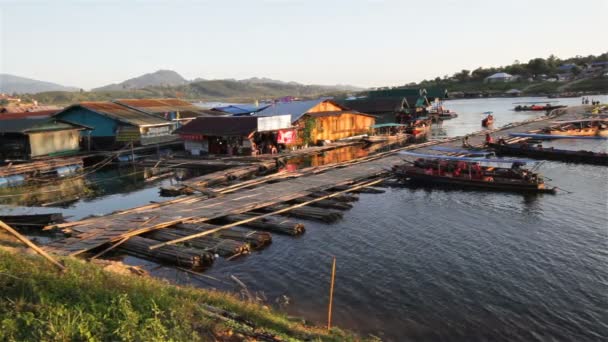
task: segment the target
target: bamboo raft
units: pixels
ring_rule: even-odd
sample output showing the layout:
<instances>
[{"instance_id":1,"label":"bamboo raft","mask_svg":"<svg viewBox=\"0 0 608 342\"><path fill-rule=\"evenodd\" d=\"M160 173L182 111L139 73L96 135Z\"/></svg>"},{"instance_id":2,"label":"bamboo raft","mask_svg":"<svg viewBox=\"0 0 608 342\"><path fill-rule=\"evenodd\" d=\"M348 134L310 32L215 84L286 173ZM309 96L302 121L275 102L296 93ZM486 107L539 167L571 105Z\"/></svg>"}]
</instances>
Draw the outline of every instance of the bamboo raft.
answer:
<instances>
[{"instance_id":1,"label":"bamboo raft","mask_svg":"<svg viewBox=\"0 0 608 342\"><path fill-rule=\"evenodd\" d=\"M21 163L10 164L2 166L0 166L0 177L5 177L13 175L32 175L50 172L58 168L73 165L83 166L83 162L82 157L58 157L54 158L49 158Z\"/></svg>"},{"instance_id":2,"label":"bamboo raft","mask_svg":"<svg viewBox=\"0 0 608 342\"><path fill-rule=\"evenodd\" d=\"M251 249L260 249L268 245L272 242L272 238L271 233L234 227L233 229L221 231L213 235L219 238L232 240L247 243ZM176 227L193 234L217 228L219 226L215 225L200 223L202 224L178 224Z\"/></svg>"},{"instance_id":3,"label":"bamboo raft","mask_svg":"<svg viewBox=\"0 0 608 342\"><path fill-rule=\"evenodd\" d=\"M52 213L48 214L39 214L17 215L0 215L0 220L11 226L19 228L43 228L46 226L53 224L57 224L65 222L63 214L59 213Z\"/></svg>"},{"instance_id":4,"label":"bamboo raft","mask_svg":"<svg viewBox=\"0 0 608 342\"><path fill-rule=\"evenodd\" d=\"M229 257L238 254L248 254L250 250L249 244L229 239L224 239L217 237L207 236L189 241L185 246L198 249L225 257ZM169 241L194 234L190 230L171 228L165 228L167 229L158 230L148 233L142 236L150 239L163 242L165 241Z\"/></svg>"},{"instance_id":5,"label":"bamboo raft","mask_svg":"<svg viewBox=\"0 0 608 342\"><path fill-rule=\"evenodd\" d=\"M118 249L128 254L142 258L193 269L200 269L211 265L214 259L213 254L199 250L180 246L164 246L154 250L150 250L150 246L155 245L157 241L142 237L135 236L130 238L120 245Z\"/></svg>"},{"instance_id":6,"label":"bamboo raft","mask_svg":"<svg viewBox=\"0 0 608 342\"><path fill-rule=\"evenodd\" d=\"M275 233L295 236L303 234L305 231L305 226L300 223L295 223L289 220L271 216L243 224L243 226L263 230L270 231ZM235 214L223 217L221 220L230 223L243 221L257 216L253 214Z\"/></svg>"}]
</instances>

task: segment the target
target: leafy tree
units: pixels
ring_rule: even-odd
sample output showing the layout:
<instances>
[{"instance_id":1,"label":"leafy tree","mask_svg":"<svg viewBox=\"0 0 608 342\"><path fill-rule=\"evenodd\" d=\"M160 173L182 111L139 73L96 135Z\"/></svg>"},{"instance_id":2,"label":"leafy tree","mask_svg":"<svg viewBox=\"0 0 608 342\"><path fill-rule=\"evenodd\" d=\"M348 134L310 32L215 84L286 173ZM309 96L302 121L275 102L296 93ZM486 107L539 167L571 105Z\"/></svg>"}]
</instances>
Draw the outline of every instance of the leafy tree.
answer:
<instances>
[{"instance_id":1,"label":"leafy tree","mask_svg":"<svg viewBox=\"0 0 608 342\"><path fill-rule=\"evenodd\" d=\"M454 74L453 77L458 80L458 81L463 82L467 81L470 77L470 71L465 69L464 69L459 72Z\"/></svg>"},{"instance_id":2,"label":"leafy tree","mask_svg":"<svg viewBox=\"0 0 608 342\"><path fill-rule=\"evenodd\" d=\"M532 74L538 75L541 74L546 74L551 72L551 69L544 58L536 58L531 60L530 60L528 64L527 65L527 70Z\"/></svg>"}]
</instances>

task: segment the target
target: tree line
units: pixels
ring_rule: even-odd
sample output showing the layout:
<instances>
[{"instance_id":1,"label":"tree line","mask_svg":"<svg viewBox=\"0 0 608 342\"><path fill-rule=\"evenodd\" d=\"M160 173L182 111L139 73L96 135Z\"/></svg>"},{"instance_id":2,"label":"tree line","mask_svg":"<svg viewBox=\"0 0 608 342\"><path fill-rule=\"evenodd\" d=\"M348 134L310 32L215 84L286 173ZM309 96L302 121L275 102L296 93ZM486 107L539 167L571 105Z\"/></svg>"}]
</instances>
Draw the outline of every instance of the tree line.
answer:
<instances>
[{"instance_id":1,"label":"tree line","mask_svg":"<svg viewBox=\"0 0 608 342\"><path fill-rule=\"evenodd\" d=\"M577 65L569 71L576 75L581 72L585 65L595 62L604 62L608 61L608 53L604 53L597 56L592 55L586 56L577 56L565 59L561 59L552 54L547 58L534 58L525 63L515 60L511 65L496 67L479 67L472 71L465 69L455 73L450 77L449 75L439 76L431 80L423 80L419 85L425 85L440 84L448 80L462 83L467 82L482 81L487 77L496 73L503 72L524 77L525 78L534 77L538 75L545 75L552 77L560 73L558 69L561 65L568 64L573 64Z\"/></svg>"}]
</instances>

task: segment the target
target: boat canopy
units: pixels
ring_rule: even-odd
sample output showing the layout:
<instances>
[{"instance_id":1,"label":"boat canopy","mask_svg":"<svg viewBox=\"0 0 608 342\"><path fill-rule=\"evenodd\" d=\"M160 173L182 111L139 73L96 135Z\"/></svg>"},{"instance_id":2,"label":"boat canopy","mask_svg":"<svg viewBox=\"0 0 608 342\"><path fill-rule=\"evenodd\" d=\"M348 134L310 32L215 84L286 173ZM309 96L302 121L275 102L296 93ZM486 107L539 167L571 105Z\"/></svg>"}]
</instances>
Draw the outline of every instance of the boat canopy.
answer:
<instances>
[{"instance_id":1,"label":"boat canopy","mask_svg":"<svg viewBox=\"0 0 608 342\"><path fill-rule=\"evenodd\" d=\"M511 133L508 135L515 137L524 137L542 139L608 139L608 137L600 136L582 136L560 135L545 134L523 133Z\"/></svg>"},{"instance_id":2,"label":"boat canopy","mask_svg":"<svg viewBox=\"0 0 608 342\"><path fill-rule=\"evenodd\" d=\"M472 157L462 157L442 155L431 154L427 154L414 152L403 151L398 154L421 158L432 159L437 159L457 161L474 162L496 163L511 164L516 162L521 164L538 163L539 161L528 159L510 159L494 158Z\"/></svg>"},{"instance_id":3,"label":"boat canopy","mask_svg":"<svg viewBox=\"0 0 608 342\"><path fill-rule=\"evenodd\" d=\"M494 113L491 111L487 111L482 113L485 115L489 115Z\"/></svg>"},{"instance_id":4,"label":"boat canopy","mask_svg":"<svg viewBox=\"0 0 608 342\"><path fill-rule=\"evenodd\" d=\"M575 123L588 122L608 122L608 118L589 118L585 119L572 120L560 121L555 121L552 123L557 124Z\"/></svg>"},{"instance_id":5,"label":"boat canopy","mask_svg":"<svg viewBox=\"0 0 608 342\"><path fill-rule=\"evenodd\" d=\"M371 128L375 129L379 128L390 127L403 127L408 126L404 124L392 123L384 123L382 124L376 124L371 126Z\"/></svg>"}]
</instances>

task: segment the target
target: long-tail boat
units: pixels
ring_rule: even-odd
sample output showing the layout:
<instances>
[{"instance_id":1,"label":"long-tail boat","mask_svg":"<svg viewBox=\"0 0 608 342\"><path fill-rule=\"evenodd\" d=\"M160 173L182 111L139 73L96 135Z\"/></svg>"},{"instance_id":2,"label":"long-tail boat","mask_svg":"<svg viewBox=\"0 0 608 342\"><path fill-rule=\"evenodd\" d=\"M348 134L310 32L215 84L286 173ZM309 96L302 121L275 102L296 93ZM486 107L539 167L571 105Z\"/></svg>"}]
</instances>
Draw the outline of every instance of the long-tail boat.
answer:
<instances>
[{"instance_id":1,"label":"long-tail boat","mask_svg":"<svg viewBox=\"0 0 608 342\"><path fill-rule=\"evenodd\" d=\"M526 142L509 144L508 143L497 143L489 143L488 147L492 148L498 155L505 155L524 156L537 159L548 160L555 160L569 162L582 163L600 165L608 165L608 154L599 152L585 151L582 150L578 151L567 150L550 147L535 146Z\"/></svg>"},{"instance_id":2,"label":"long-tail boat","mask_svg":"<svg viewBox=\"0 0 608 342\"><path fill-rule=\"evenodd\" d=\"M405 124L391 123L385 123L383 124L378 124L371 126L373 134L362 137L361 140L367 143L386 142L393 142L404 141L408 140L412 136L404 132L409 126Z\"/></svg>"},{"instance_id":3,"label":"long-tail boat","mask_svg":"<svg viewBox=\"0 0 608 342\"><path fill-rule=\"evenodd\" d=\"M557 121L553 123L556 124L541 131L544 134L570 136L595 136L608 137L608 119L596 118L586 118L588 119L583 119L564 121Z\"/></svg>"},{"instance_id":4,"label":"long-tail boat","mask_svg":"<svg viewBox=\"0 0 608 342\"><path fill-rule=\"evenodd\" d=\"M476 158L406 152L400 152L401 154L418 158L412 163L407 162L403 164L394 166L392 171L396 176L416 183L436 185L449 185L461 188L468 188L518 192L543 193L555 193L557 188L547 188L541 175L522 168L525 164L537 162L531 160L519 159ZM481 163L498 164L511 164L511 168L488 166L482 166Z\"/></svg>"},{"instance_id":5,"label":"long-tail boat","mask_svg":"<svg viewBox=\"0 0 608 342\"><path fill-rule=\"evenodd\" d=\"M541 105L533 105L529 106L525 105L524 106L520 105L517 106L512 110L517 111L548 111L556 109L565 108L568 106L564 105L553 105L547 104L543 106Z\"/></svg>"}]
</instances>

